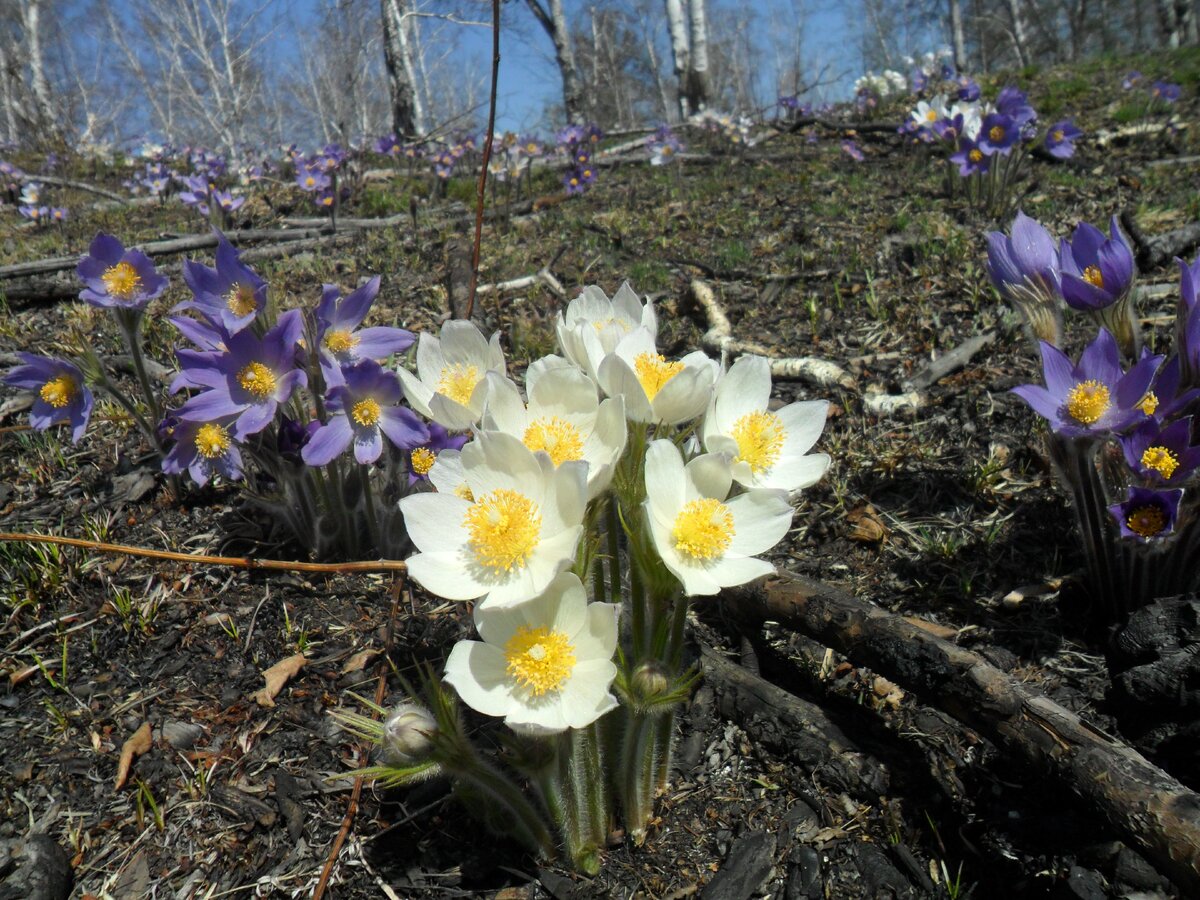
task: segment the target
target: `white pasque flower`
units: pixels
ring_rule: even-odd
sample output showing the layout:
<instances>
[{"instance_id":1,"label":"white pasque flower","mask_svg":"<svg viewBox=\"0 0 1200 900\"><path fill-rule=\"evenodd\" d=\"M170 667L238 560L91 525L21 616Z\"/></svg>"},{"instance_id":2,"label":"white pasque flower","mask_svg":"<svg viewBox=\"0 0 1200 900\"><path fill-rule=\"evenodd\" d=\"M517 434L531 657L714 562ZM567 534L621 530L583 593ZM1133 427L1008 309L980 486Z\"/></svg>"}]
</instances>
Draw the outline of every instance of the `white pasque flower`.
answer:
<instances>
[{"instance_id":1,"label":"white pasque flower","mask_svg":"<svg viewBox=\"0 0 1200 900\"><path fill-rule=\"evenodd\" d=\"M657 339L657 317L652 304L648 301L643 305L628 283L623 283L611 300L596 286L587 286L580 295L569 303L565 312L558 314L556 328L559 343L567 359L596 379L601 362L627 334L639 329L648 332L652 346Z\"/></svg>"},{"instance_id":2,"label":"white pasque flower","mask_svg":"<svg viewBox=\"0 0 1200 900\"><path fill-rule=\"evenodd\" d=\"M484 714L505 717L506 724L517 730L544 734L585 727L618 705L610 690L617 671L612 659L617 643L618 605L599 602L588 604L582 582L572 573L566 572L556 577L543 594L518 604L501 608L479 606L475 612L475 624L482 641L459 641L448 656L444 678L467 705Z\"/></svg>"},{"instance_id":3,"label":"white pasque flower","mask_svg":"<svg viewBox=\"0 0 1200 900\"><path fill-rule=\"evenodd\" d=\"M505 363L497 331L488 342L472 322L460 320L449 320L443 324L439 337L422 331L419 335L416 356L416 376L402 368L398 370L408 401L417 412L450 430L466 430L477 423L483 411L488 385L487 372L505 373Z\"/></svg>"},{"instance_id":4,"label":"white pasque flower","mask_svg":"<svg viewBox=\"0 0 1200 900\"><path fill-rule=\"evenodd\" d=\"M591 500L608 487L626 442L626 426L623 400L618 397L599 401L597 385L585 374L574 367L549 369L530 386L528 406L523 402L515 385L494 375L482 423L484 428L502 431L518 437L530 450L547 452L556 466L566 461L581 460L588 464L588 496Z\"/></svg>"},{"instance_id":5,"label":"white pasque flower","mask_svg":"<svg viewBox=\"0 0 1200 900\"><path fill-rule=\"evenodd\" d=\"M450 600L480 599L490 606L507 606L539 595L558 574L570 566L581 534L586 500L586 464L567 461L556 467L547 454L535 454L517 438L502 432L484 432L460 450L465 489L412 494L399 501L408 532L419 552L407 560L409 574L430 592Z\"/></svg>"},{"instance_id":6,"label":"white pasque flower","mask_svg":"<svg viewBox=\"0 0 1200 900\"><path fill-rule=\"evenodd\" d=\"M668 569L681 581L685 595L713 595L722 588L735 586L774 572L773 564L754 557L774 546L787 534L793 515L784 492L770 489L753 489L726 500L732 481L730 462L724 454L704 454L685 464L677 447L669 440L654 440L648 447L645 464L646 500L644 505L655 548Z\"/></svg>"},{"instance_id":7,"label":"white pasque flower","mask_svg":"<svg viewBox=\"0 0 1200 900\"><path fill-rule=\"evenodd\" d=\"M714 453L727 453L731 458L733 479L745 487L773 488L793 492L814 484L828 468L831 458L825 453L807 454L824 429L828 407L827 401L803 401L792 403L774 412L768 410L771 388L770 365L764 357L742 356L718 381L701 432L705 449Z\"/></svg>"},{"instance_id":8,"label":"white pasque flower","mask_svg":"<svg viewBox=\"0 0 1200 900\"><path fill-rule=\"evenodd\" d=\"M941 94L929 101L921 100L910 115L917 125L929 127L941 119L946 117L947 112L946 97Z\"/></svg>"},{"instance_id":9,"label":"white pasque flower","mask_svg":"<svg viewBox=\"0 0 1200 900\"><path fill-rule=\"evenodd\" d=\"M699 416L709 404L718 365L701 351L695 351L674 362L666 360L657 350L648 332L638 328L618 343L613 353L605 357L599 368L598 382L608 397L623 396L627 416L631 421L676 425Z\"/></svg>"},{"instance_id":10,"label":"white pasque flower","mask_svg":"<svg viewBox=\"0 0 1200 900\"><path fill-rule=\"evenodd\" d=\"M448 448L438 452L434 462L428 471L427 476L430 482L438 492L453 494L468 500L472 500L467 484L460 451L452 448Z\"/></svg>"}]
</instances>

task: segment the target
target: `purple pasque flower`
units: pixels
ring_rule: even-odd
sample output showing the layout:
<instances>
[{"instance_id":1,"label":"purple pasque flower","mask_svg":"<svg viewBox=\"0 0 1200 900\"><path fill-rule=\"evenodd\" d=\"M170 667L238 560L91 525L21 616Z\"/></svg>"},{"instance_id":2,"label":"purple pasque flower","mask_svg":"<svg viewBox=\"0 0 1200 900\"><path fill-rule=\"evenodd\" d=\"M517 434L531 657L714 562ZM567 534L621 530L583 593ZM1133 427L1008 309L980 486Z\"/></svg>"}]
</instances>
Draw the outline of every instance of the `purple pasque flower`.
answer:
<instances>
[{"instance_id":1,"label":"purple pasque flower","mask_svg":"<svg viewBox=\"0 0 1200 900\"><path fill-rule=\"evenodd\" d=\"M239 209L245 202L245 197L234 197L230 191L222 191L219 190L214 192L212 200L224 213L232 213Z\"/></svg>"},{"instance_id":2,"label":"purple pasque flower","mask_svg":"<svg viewBox=\"0 0 1200 900\"><path fill-rule=\"evenodd\" d=\"M1007 155L1020 137L1020 126L1012 117L999 112L986 115L982 121L977 140L979 149L986 155Z\"/></svg>"},{"instance_id":3,"label":"purple pasque flower","mask_svg":"<svg viewBox=\"0 0 1200 900\"><path fill-rule=\"evenodd\" d=\"M1190 266L1184 259L1176 257L1175 260L1180 270L1181 279L1180 284L1180 293L1183 309L1190 312L1197 307L1198 288L1200 288L1200 253Z\"/></svg>"},{"instance_id":4,"label":"purple pasque flower","mask_svg":"<svg viewBox=\"0 0 1200 900\"><path fill-rule=\"evenodd\" d=\"M1058 303L1060 276L1059 251L1047 229L1019 210L1007 237L1001 232L988 232L988 274L997 291L1018 309L1035 338L1057 345L1061 340L1061 317Z\"/></svg>"},{"instance_id":5,"label":"purple pasque flower","mask_svg":"<svg viewBox=\"0 0 1200 900\"><path fill-rule=\"evenodd\" d=\"M304 191L313 193L323 191L329 188L331 184L331 179L321 168L315 165L309 165L299 169L296 176L296 184Z\"/></svg>"},{"instance_id":6,"label":"purple pasque flower","mask_svg":"<svg viewBox=\"0 0 1200 900\"><path fill-rule=\"evenodd\" d=\"M242 459L240 451L229 430L231 418L225 417L211 421L179 420L172 430L171 435L175 442L162 461L162 470L168 474L180 474L186 469L194 481L202 487L215 475L220 475L230 481L242 479Z\"/></svg>"},{"instance_id":7,"label":"purple pasque flower","mask_svg":"<svg viewBox=\"0 0 1200 900\"><path fill-rule=\"evenodd\" d=\"M846 140L841 143L841 148L844 153L852 159L858 162L864 161L865 157L857 143L851 140Z\"/></svg>"},{"instance_id":8,"label":"purple pasque flower","mask_svg":"<svg viewBox=\"0 0 1200 900\"><path fill-rule=\"evenodd\" d=\"M996 102L996 109L998 114L1008 117L1012 122L1018 134L1028 125L1037 120L1037 114L1029 102L1026 94L1014 86L1005 86L999 93Z\"/></svg>"},{"instance_id":9,"label":"purple pasque flower","mask_svg":"<svg viewBox=\"0 0 1200 900\"><path fill-rule=\"evenodd\" d=\"M1060 250L1062 295L1068 305L1080 311L1097 311L1112 305L1129 293L1135 273L1134 257L1131 247L1120 230L1116 215L1110 222L1111 237L1107 237L1098 229L1087 223L1079 223L1070 240L1063 239Z\"/></svg>"},{"instance_id":10,"label":"purple pasque flower","mask_svg":"<svg viewBox=\"0 0 1200 900\"><path fill-rule=\"evenodd\" d=\"M1151 542L1166 538L1174 532L1180 503L1183 493L1183 489L1161 490L1131 486L1124 501L1107 507L1118 524L1121 536L1143 542Z\"/></svg>"},{"instance_id":11,"label":"purple pasque flower","mask_svg":"<svg viewBox=\"0 0 1200 900\"><path fill-rule=\"evenodd\" d=\"M1180 98L1182 93L1180 85L1160 80L1153 83L1150 90L1152 99L1156 101L1162 101L1168 103L1176 103Z\"/></svg>"},{"instance_id":12,"label":"purple pasque flower","mask_svg":"<svg viewBox=\"0 0 1200 900\"><path fill-rule=\"evenodd\" d=\"M78 265L76 271L87 287L78 296L93 306L142 310L151 301L163 293L169 280L158 274L152 261L142 251L125 249L121 241L112 235L98 233L91 243L88 254Z\"/></svg>"},{"instance_id":13,"label":"purple pasque flower","mask_svg":"<svg viewBox=\"0 0 1200 900\"><path fill-rule=\"evenodd\" d=\"M950 161L958 165L960 175L966 177L979 173L983 173L989 171L991 157L983 151L978 143L964 136L959 142L958 149L950 157Z\"/></svg>"},{"instance_id":14,"label":"purple pasque flower","mask_svg":"<svg viewBox=\"0 0 1200 900\"><path fill-rule=\"evenodd\" d=\"M42 432L58 422L69 422L72 427L72 443L78 443L84 434L94 405L94 399L79 368L66 360L20 352L18 356L23 363L9 370L3 382L10 386L35 392L30 418L31 428Z\"/></svg>"},{"instance_id":15,"label":"purple pasque flower","mask_svg":"<svg viewBox=\"0 0 1200 900\"><path fill-rule=\"evenodd\" d=\"M957 96L960 101L972 103L980 99L981 93L981 88L977 82L967 76L962 76L958 79Z\"/></svg>"},{"instance_id":16,"label":"purple pasque flower","mask_svg":"<svg viewBox=\"0 0 1200 900\"><path fill-rule=\"evenodd\" d=\"M218 242L214 269L190 260L185 261L183 268L184 279L193 292L193 300L176 305L175 310L190 308L197 310L211 322L220 326L231 336L238 333L252 322L266 304L267 282L239 260L239 252L232 246L221 232L217 230Z\"/></svg>"},{"instance_id":17,"label":"purple pasque flower","mask_svg":"<svg viewBox=\"0 0 1200 900\"><path fill-rule=\"evenodd\" d=\"M340 367L366 359L378 360L406 350L415 342L415 336L407 330L389 326L359 327L367 315L379 291L380 277L375 276L343 298L337 285L324 284L322 298L316 310L317 330L316 339L319 349L322 368L327 384L332 385L340 382L341 374Z\"/></svg>"},{"instance_id":18,"label":"purple pasque flower","mask_svg":"<svg viewBox=\"0 0 1200 900\"><path fill-rule=\"evenodd\" d=\"M1143 76L1140 71L1134 70L1126 74L1122 80L1122 89L1127 91L1132 89L1142 80Z\"/></svg>"},{"instance_id":19,"label":"purple pasque flower","mask_svg":"<svg viewBox=\"0 0 1200 900\"><path fill-rule=\"evenodd\" d=\"M1067 159L1073 156L1075 152L1074 142L1082 136L1083 132L1075 126L1071 120L1067 119L1053 124L1047 131L1044 143L1046 151L1052 156L1058 159Z\"/></svg>"},{"instance_id":20,"label":"purple pasque flower","mask_svg":"<svg viewBox=\"0 0 1200 900\"><path fill-rule=\"evenodd\" d=\"M441 450L460 450L471 437L466 433L452 433L437 423L432 421L427 423L429 438L425 443L412 448L408 456L408 483L410 487L420 482L429 481L428 474Z\"/></svg>"},{"instance_id":21,"label":"purple pasque flower","mask_svg":"<svg viewBox=\"0 0 1200 900\"><path fill-rule=\"evenodd\" d=\"M1122 373L1119 350L1115 338L1105 329L1101 329L1096 339L1084 349L1078 364L1073 364L1063 351L1045 341L1040 342L1045 385L1021 385L1012 390L1035 411L1048 420L1053 431L1063 437L1081 437L1124 432L1144 420L1146 415L1141 406L1163 357L1145 355L1126 373Z\"/></svg>"},{"instance_id":22,"label":"purple pasque flower","mask_svg":"<svg viewBox=\"0 0 1200 900\"><path fill-rule=\"evenodd\" d=\"M199 353L183 358L184 351L178 351L191 386L207 388L188 400L176 413L180 419L206 422L229 417L233 419L233 438L239 441L266 428L273 419L280 404L287 402L297 388L307 385L306 373L296 367L296 354L303 327L301 310L289 310L280 316L276 324L260 339L248 329L229 335L225 353Z\"/></svg>"},{"instance_id":23,"label":"purple pasque flower","mask_svg":"<svg viewBox=\"0 0 1200 900\"><path fill-rule=\"evenodd\" d=\"M314 431L301 452L302 459L308 465L323 466L342 454L353 442L356 461L364 465L374 463L383 451L383 435L399 448L409 450L430 440L429 429L412 410L400 405L404 394L398 376L368 358L342 369L343 380L328 391L327 398L328 421Z\"/></svg>"},{"instance_id":24,"label":"purple pasque flower","mask_svg":"<svg viewBox=\"0 0 1200 900\"><path fill-rule=\"evenodd\" d=\"M572 167L563 175L563 183L568 195L576 195L583 194L587 188L587 184L583 180L581 171L579 169Z\"/></svg>"},{"instance_id":25,"label":"purple pasque flower","mask_svg":"<svg viewBox=\"0 0 1200 900\"><path fill-rule=\"evenodd\" d=\"M1200 464L1200 446L1191 446L1192 420L1189 416L1164 425L1154 417L1146 421L1132 432L1120 439L1122 450L1129 468L1140 477L1157 484L1174 485L1182 484Z\"/></svg>"}]
</instances>

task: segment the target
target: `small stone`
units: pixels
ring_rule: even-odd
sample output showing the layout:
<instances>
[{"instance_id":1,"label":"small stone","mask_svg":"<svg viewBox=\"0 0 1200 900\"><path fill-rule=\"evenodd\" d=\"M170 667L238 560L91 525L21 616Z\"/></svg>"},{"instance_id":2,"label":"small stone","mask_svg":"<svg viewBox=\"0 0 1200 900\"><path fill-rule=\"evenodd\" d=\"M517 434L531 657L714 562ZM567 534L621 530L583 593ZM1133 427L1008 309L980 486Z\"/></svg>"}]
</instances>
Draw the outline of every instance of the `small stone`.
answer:
<instances>
[{"instance_id":1,"label":"small stone","mask_svg":"<svg viewBox=\"0 0 1200 900\"><path fill-rule=\"evenodd\" d=\"M28 837L15 849L10 860L16 867L0 884L0 900L65 900L70 894L73 884L73 874L67 854L52 838L44 834L35 834Z\"/></svg>"},{"instance_id":2,"label":"small stone","mask_svg":"<svg viewBox=\"0 0 1200 900\"><path fill-rule=\"evenodd\" d=\"M179 750L187 750L193 747L205 731L198 724L172 720L167 720L162 727L162 736L172 748Z\"/></svg>"}]
</instances>

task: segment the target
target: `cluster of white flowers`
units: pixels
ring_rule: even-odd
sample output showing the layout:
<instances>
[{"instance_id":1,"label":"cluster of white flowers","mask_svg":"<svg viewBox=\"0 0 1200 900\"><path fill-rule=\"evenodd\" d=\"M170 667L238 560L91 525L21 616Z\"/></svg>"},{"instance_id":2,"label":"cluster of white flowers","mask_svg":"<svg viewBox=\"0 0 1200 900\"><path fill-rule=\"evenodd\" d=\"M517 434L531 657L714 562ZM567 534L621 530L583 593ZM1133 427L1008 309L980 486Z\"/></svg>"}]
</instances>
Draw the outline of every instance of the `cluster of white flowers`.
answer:
<instances>
[{"instance_id":1,"label":"cluster of white flowers","mask_svg":"<svg viewBox=\"0 0 1200 900\"><path fill-rule=\"evenodd\" d=\"M604 502L617 470L645 473L642 510L621 509L627 526L650 533L657 556L689 595L711 594L773 571L771 564L758 558L787 534L793 513L787 495L817 482L829 464L828 455L808 453L823 429L828 403L809 400L770 410L770 367L764 358L742 357L726 371L698 350L673 361L658 352L656 311L624 284L612 299L590 286L557 317L559 350L529 365L524 392L508 377L497 334L489 341L468 321L448 321L438 336L422 333L417 346L415 375L400 371L412 406L445 428L474 433L460 451L442 450L428 473L435 492L416 493L399 501L416 553L408 561L409 573L425 589L450 600L475 600L475 624L482 641L461 642L448 659L446 677L467 704L525 730L551 732L583 727L611 708L618 605L586 600L584 586L571 571L588 520L589 503Z\"/></svg>"},{"instance_id":2,"label":"cluster of white flowers","mask_svg":"<svg viewBox=\"0 0 1200 900\"><path fill-rule=\"evenodd\" d=\"M865 89L870 91L880 98L885 99L893 95L904 93L908 87L907 79L903 74L894 70L885 70L882 74L878 74L869 72L858 78L854 83L854 90L856 94Z\"/></svg>"},{"instance_id":3,"label":"cluster of white flowers","mask_svg":"<svg viewBox=\"0 0 1200 900\"><path fill-rule=\"evenodd\" d=\"M745 116L735 116L710 109L706 109L692 116L689 121L713 131L721 134L732 143L751 146L754 142L750 137L751 120Z\"/></svg>"},{"instance_id":4,"label":"cluster of white flowers","mask_svg":"<svg viewBox=\"0 0 1200 900\"><path fill-rule=\"evenodd\" d=\"M938 122L949 123L962 116L962 127L957 136L977 140L983 119L995 109L992 105L981 100L969 102L963 101L949 102L946 94L940 94L930 99L919 101L909 114L917 129L933 131Z\"/></svg>"}]
</instances>

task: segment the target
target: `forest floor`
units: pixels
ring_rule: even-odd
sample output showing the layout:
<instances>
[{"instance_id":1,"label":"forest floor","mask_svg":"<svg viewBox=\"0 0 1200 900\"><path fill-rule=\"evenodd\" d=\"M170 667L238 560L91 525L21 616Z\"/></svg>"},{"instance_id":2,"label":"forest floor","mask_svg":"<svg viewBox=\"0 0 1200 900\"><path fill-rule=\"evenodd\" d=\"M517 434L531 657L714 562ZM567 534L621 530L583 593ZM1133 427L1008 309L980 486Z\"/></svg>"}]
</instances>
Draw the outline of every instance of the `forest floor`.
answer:
<instances>
[{"instance_id":1,"label":"forest floor","mask_svg":"<svg viewBox=\"0 0 1200 900\"><path fill-rule=\"evenodd\" d=\"M642 158L605 168L588 194L488 223L484 230L481 283L519 279L548 265L570 298L589 283L614 291L623 280L658 303L666 356L697 349L710 325L694 301L693 280L707 284L728 315L733 335L779 357L820 357L844 368L853 386L777 381L779 399L829 399L831 418L818 446L834 458L826 478L801 496L793 530L775 552L779 567L835 585L971 649L1105 731L1123 733L1109 706L1105 653L1068 588L1081 564L1069 507L1044 458L1040 422L1008 389L1042 378L1035 353L986 278L984 233L1009 227L946 195L944 165L929 149L863 130L861 163L846 155L835 132L821 128L816 142L785 132L736 151L716 135L685 134L689 159L655 170ZM78 897L310 896L349 806L352 780L329 780L360 765L361 748L328 714L375 691L386 641L397 673L440 660L471 625L468 611L385 576L271 574L0 542L0 897L15 896L21 867L69 865ZM615 838L597 878L581 879L481 831L438 780L407 791L365 790L329 883L332 897L772 897L1177 897L1178 892L1063 786L1026 769L968 728L966 744L887 729L889 712L921 699L831 653L824 659L779 624L748 631L709 605L693 621L695 639L826 709L853 743L889 775L885 792L838 784L795 764L722 705L720 683L703 685L682 716L675 780L644 846ZM228 484L172 495L136 432L104 403L85 441L71 447L60 432L0 434L0 531L37 531L187 552L295 558L299 553ZM1142 115L1119 81L1129 68L1183 83L1179 129L1100 146L1088 139L1065 165L1032 160L1013 203L1060 235L1127 210L1148 235L1198 220L1200 56L1194 52L1013 75L1047 123L1069 115L1090 134ZM466 218L440 216L452 201L430 200L400 226L347 233L256 266L280 307L315 304L323 281L348 287L375 273L384 281L370 322L431 330L449 314L470 242ZM87 210L96 197L66 192L74 211L65 231L20 229L7 211L0 226L0 265L84 252L95 231L113 232L128 245L203 230L178 204ZM118 338L101 313L75 300L13 299L0 319L0 353L70 351L72 327L85 329L111 354ZM499 328L514 371L553 348L557 297L541 283L513 295L481 295L475 318L486 333ZM923 389L920 408L874 416L864 398L899 394L931 361L978 335L992 335L965 367ZM1142 274L1141 318L1150 347L1168 347L1178 274L1171 264ZM406 213L416 189L401 175L369 185L343 212L347 217ZM243 208L239 226L278 228L283 214L307 215L299 193L286 189ZM152 355L169 363L170 332L160 316L185 293L179 275L148 316ZM267 707L254 701L268 667L301 652L309 661ZM121 789L114 788L123 744L146 722L153 736ZM1197 787L1195 749L1189 755L1151 758ZM97 168L72 174L119 191L120 175ZM1088 323L1069 321L1072 353L1090 338ZM40 863L28 862L28 836L46 834ZM6 403L0 425L22 424L23 411ZM557 180L547 173L534 192L552 195ZM463 177L450 194L464 200L473 187ZM399 698L400 680L390 675L386 697Z\"/></svg>"}]
</instances>

